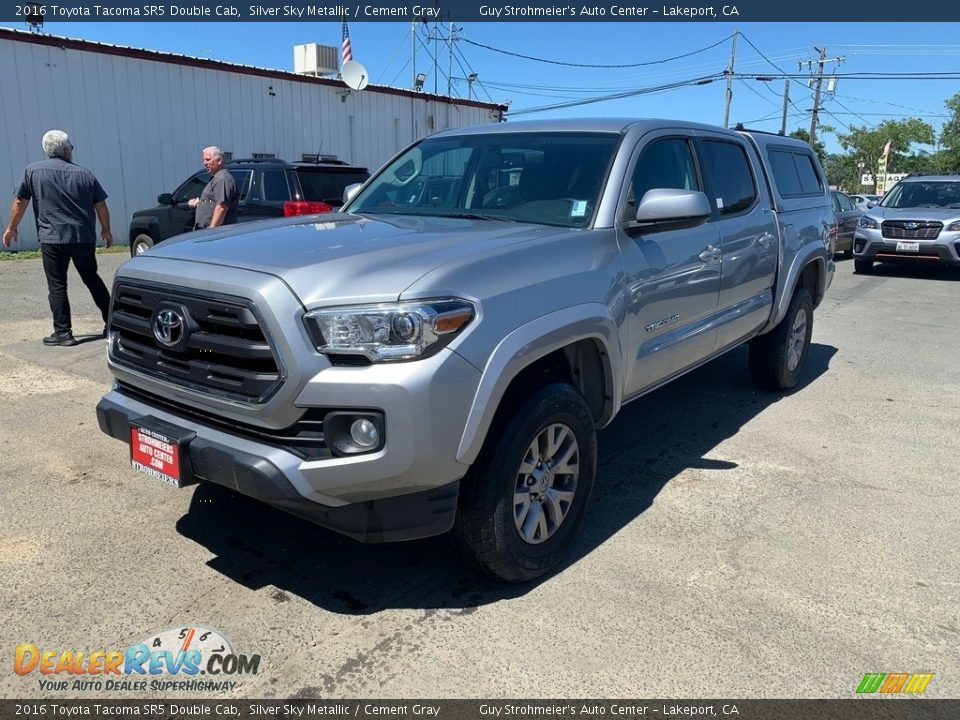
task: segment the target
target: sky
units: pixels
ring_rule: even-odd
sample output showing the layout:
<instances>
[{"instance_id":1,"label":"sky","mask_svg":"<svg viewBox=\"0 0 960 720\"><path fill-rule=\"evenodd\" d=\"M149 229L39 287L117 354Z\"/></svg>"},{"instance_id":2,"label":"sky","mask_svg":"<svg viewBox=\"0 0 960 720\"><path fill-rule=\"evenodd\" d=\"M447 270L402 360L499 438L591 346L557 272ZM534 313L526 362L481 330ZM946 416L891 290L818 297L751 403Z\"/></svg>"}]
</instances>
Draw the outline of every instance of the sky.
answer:
<instances>
[{"instance_id":1,"label":"sky","mask_svg":"<svg viewBox=\"0 0 960 720\"><path fill-rule=\"evenodd\" d=\"M821 122L845 133L852 126L871 127L886 119L923 118L938 131L947 117L944 102L960 90L960 80L843 79L843 74L925 72L954 73L960 79L960 45L936 42L957 37L958 23L631 23L560 23L458 23L452 62L446 42L430 40L434 25L417 24L416 71L426 74L425 91L447 94L449 74L452 95L509 104L510 118L523 119L601 116L658 117L722 124L727 83L722 77L705 84L677 87L624 98L529 113L545 106L664 86L720 74L729 63L734 33L738 30L730 124L741 122L754 129L779 131L785 80L763 81L738 74L810 73L806 63L819 57L816 48L826 48L826 65L826 76L835 71L839 76L834 92L823 95ZM293 70L293 45L313 42L339 47L342 29L339 22L307 23L128 23L50 22L43 28L46 33L276 69ZM411 24L407 22L363 23L349 25L354 59L365 65L373 84L410 88L413 80ZM790 80L787 130L809 129L813 92L804 79ZM834 134L819 132L830 153L842 150ZM638 67L575 67L571 65L633 65L648 63ZM465 77L476 72L478 80L470 86ZM443 38L448 36L449 24L442 26ZM552 62L517 57L513 53Z\"/></svg>"}]
</instances>

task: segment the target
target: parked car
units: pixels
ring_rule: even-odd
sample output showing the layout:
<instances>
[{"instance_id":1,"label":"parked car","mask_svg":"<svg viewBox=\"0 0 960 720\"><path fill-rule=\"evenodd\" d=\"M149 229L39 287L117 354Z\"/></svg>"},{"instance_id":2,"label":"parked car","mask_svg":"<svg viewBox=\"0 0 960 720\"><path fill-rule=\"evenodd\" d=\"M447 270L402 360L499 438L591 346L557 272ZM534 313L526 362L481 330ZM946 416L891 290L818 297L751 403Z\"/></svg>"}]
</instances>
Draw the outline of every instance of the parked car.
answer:
<instances>
[{"instance_id":1,"label":"parked car","mask_svg":"<svg viewBox=\"0 0 960 720\"><path fill-rule=\"evenodd\" d=\"M869 273L875 262L893 262L918 261L960 266L960 175L926 175L914 174L906 177L886 193L880 204L863 214L859 220L854 239L854 263L856 273Z\"/></svg>"},{"instance_id":2,"label":"parked car","mask_svg":"<svg viewBox=\"0 0 960 720\"><path fill-rule=\"evenodd\" d=\"M872 194L849 194L849 196L856 206L861 210L865 211L873 207L880 202L881 196Z\"/></svg>"},{"instance_id":3,"label":"parked car","mask_svg":"<svg viewBox=\"0 0 960 720\"><path fill-rule=\"evenodd\" d=\"M344 190L347 186L365 181L369 176L368 170L331 158L324 158L318 162L287 162L277 159L245 159L228 162L226 168L235 179L240 197L238 223L268 218L327 212L342 207ZM199 197L210 178L206 171L197 171L172 192L159 194L157 207L135 212L132 217L129 233L131 255L141 254L158 243L171 237L194 229L195 209L188 206L188 200Z\"/></svg>"},{"instance_id":4,"label":"parked car","mask_svg":"<svg viewBox=\"0 0 960 720\"><path fill-rule=\"evenodd\" d=\"M837 222L835 252L843 252L845 258L851 258L853 254L853 240L856 227L862 212L854 203L851 197L840 191L831 191L835 222Z\"/></svg>"},{"instance_id":5,"label":"parked car","mask_svg":"<svg viewBox=\"0 0 960 720\"><path fill-rule=\"evenodd\" d=\"M810 145L792 138L677 121L608 119L492 124L437 133L411 145L370 179L328 223L289 218L191 233L130 260L115 273L107 358L116 382L96 407L100 430L129 445L131 465L173 486L214 482L365 542L408 540L450 532L467 557L494 576L511 581L531 580L555 568L578 538L597 472L597 430L611 423L624 405L744 343L755 382L773 392L799 384L809 353L815 311L833 280L831 198L823 171ZM669 444L673 439L649 437L644 442Z\"/></svg>"}]
</instances>

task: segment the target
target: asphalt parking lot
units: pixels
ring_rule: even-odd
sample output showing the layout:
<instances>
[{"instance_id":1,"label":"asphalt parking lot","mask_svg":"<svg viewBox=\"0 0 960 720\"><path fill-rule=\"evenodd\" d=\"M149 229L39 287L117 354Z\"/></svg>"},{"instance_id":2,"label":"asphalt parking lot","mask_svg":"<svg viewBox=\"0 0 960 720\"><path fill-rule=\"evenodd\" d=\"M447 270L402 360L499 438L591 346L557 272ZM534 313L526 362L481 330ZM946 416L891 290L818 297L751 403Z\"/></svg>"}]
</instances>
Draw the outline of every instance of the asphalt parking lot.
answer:
<instances>
[{"instance_id":1,"label":"asphalt parking lot","mask_svg":"<svg viewBox=\"0 0 960 720\"><path fill-rule=\"evenodd\" d=\"M215 697L433 698L604 697L614 698L851 697L865 672L933 672L926 697L960 697L960 502L958 498L960 405L959 271L880 267L874 276L853 275L850 261L840 261L833 287L816 314L810 363L802 386L786 398L755 391L740 349L626 408L601 436L598 487L575 555L559 573L538 583L504 588L479 579L458 564L445 538L384 546L363 546L213 486L175 490L129 468L126 446L99 433L93 408L110 384L103 340L92 338L73 348L46 348L39 341L51 328L40 261L0 262L0 608L0 646L7 671L0 674L0 698L148 698L151 692L41 690L39 673L19 676L9 670L16 644L60 651L119 649L170 626L216 628L242 653L262 656L258 672L232 678L241 684ZM86 291L72 270L70 290L77 338L102 326ZM99 256L107 283L125 255ZM212 697L203 692L166 692L167 697Z\"/></svg>"}]
</instances>

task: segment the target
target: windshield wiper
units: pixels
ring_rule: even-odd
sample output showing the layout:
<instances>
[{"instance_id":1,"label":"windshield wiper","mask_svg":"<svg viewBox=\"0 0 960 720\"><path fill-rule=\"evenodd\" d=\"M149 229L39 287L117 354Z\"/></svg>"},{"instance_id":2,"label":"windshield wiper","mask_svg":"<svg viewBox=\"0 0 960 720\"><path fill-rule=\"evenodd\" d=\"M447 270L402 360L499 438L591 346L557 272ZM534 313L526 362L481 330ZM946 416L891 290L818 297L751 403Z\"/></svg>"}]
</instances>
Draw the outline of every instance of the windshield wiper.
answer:
<instances>
[{"instance_id":1,"label":"windshield wiper","mask_svg":"<svg viewBox=\"0 0 960 720\"><path fill-rule=\"evenodd\" d=\"M520 221L507 217L498 215L466 212L458 212L456 213L449 213L437 214L438 217L462 219L471 219L493 221L499 221L515 223Z\"/></svg>"}]
</instances>

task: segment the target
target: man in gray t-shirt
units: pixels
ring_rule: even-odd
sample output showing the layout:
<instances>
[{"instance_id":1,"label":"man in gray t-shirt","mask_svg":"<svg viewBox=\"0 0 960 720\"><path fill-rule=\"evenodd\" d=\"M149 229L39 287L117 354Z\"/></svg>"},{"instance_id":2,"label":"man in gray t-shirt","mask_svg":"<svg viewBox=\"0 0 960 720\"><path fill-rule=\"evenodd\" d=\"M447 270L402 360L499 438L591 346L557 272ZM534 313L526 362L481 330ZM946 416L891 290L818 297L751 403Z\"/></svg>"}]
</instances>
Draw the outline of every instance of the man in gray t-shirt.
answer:
<instances>
[{"instance_id":1,"label":"man in gray t-shirt","mask_svg":"<svg viewBox=\"0 0 960 720\"><path fill-rule=\"evenodd\" d=\"M78 344L72 333L72 319L67 290L68 268L72 262L99 309L105 325L102 333L105 338L110 302L109 291L97 273L95 217L100 221L102 238L106 247L113 245L109 214L106 204L107 195L92 172L73 163L73 145L67 133L59 130L50 130L42 137L42 148L49 159L27 165L11 207L8 225L3 234L3 244L7 247L18 241L18 226L28 207L32 203L48 287L48 298L53 317L54 333L42 340L45 345L70 346Z\"/></svg>"},{"instance_id":2,"label":"man in gray t-shirt","mask_svg":"<svg viewBox=\"0 0 960 720\"><path fill-rule=\"evenodd\" d=\"M212 178L204 188L199 199L191 199L188 204L196 209L195 220L195 227L199 229L237 223L239 199L236 184L233 177L224 167L224 153L219 147L211 146L203 150L203 165Z\"/></svg>"}]
</instances>

